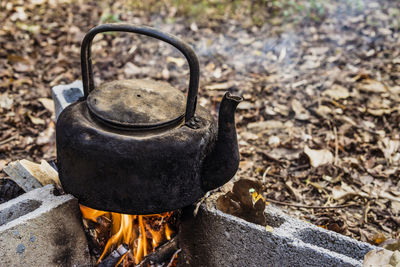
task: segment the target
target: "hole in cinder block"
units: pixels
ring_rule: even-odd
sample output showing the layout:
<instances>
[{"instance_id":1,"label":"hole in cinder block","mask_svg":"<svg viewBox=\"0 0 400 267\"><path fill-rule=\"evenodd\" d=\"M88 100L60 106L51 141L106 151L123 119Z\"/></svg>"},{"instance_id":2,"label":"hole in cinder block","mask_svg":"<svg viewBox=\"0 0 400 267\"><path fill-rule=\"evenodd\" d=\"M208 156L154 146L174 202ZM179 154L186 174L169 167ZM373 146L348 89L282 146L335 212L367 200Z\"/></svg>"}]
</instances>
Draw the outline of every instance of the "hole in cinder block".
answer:
<instances>
[{"instance_id":1,"label":"hole in cinder block","mask_svg":"<svg viewBox=\"0 0 400 267\"><path fill-rule=\"evenodd\" d=\"M362 248L359 244L347 239L346 237L334 232L325 232L319 229L308 228L298 231L298 238L304 242L313 245L324 248L328 250L360 260L363 259L364 255L369 251L369 247Z\"/></svg>"},{"instance_id":2,"label":"hole in cinder block","mask_svg":"<svg viewBox=\"0 0 400 267\"><path fill-rule=\"evenodd\" d=\"M35 210L40 207L42 203L41 201L29 199L30 200L25 200L15 204L5 209L1 210L0 211L0 226L5 224L11 221L29 213Z\"/></svg>"}]
</instances>

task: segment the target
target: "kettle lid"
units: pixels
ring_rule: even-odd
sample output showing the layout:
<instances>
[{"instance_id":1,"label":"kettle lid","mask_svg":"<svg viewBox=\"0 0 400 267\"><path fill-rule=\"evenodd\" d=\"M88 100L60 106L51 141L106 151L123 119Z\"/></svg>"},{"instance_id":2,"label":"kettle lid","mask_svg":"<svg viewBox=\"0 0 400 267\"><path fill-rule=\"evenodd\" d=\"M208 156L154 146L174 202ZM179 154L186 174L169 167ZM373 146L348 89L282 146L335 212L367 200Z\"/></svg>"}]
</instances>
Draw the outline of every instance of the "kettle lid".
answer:
<instances>
[{"instance_id":1,"label":"kettle lid","mask_svg":"<svg viewBox=\"0 0 400 267\"><path fill-rule=\"evenodd\" d=\"M136 25L121 23L99 25L93 28L86 34L82 42L81 51L81 63L84 98L90 111L94 116L111 125L118 128L148 128L150 129L179 124L184 120L185 124L192 123L196 109L197 96L199 81L199 63L196 55L190 46L175 36L161 32L156 29L144 26L140 27ZM180 91L165 83L147 80L125 80L106 83L95 89L93 75L91 48L92 41L96 35L105 32L128 32L146 35L165 42L178 49L185 57L188 63L190 72L187 99Z\"/></svg>"},{"instance_id":2,"label":"kettle lid","mask_svg":"<svg viewBox=\"0 0 400 267\"><path fill-rule=\"evenodd\" d=\"M132 79L128 80L122 80L105 83L91 91L87 99L87 104L90 111L97 117L107 123L120 128L157 128L175 124L181 122L185 115L185 98L184 94L167 83L151 80Z\"/></svg>"}]
</instances>

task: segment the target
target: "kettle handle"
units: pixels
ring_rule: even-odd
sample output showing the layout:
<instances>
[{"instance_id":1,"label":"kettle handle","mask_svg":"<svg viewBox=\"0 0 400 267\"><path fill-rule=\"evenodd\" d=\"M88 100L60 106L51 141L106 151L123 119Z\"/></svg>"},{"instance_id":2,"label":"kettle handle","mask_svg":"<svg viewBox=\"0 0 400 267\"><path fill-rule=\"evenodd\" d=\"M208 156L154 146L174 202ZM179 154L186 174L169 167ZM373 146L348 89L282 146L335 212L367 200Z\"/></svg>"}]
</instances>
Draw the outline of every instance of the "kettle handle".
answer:
<instances>
[{"instance_id":1,"label":"kettle handle","mask_svg":"<svg viewBox=\"0 0 400 267\"><path fill-rule=\"evenodd\" d=\"M140 27L131 24L115 23L110 24L105 24L99 25L91 29L85 36L82 42L81 51L81 63L84 98L86 99L91 91L94 89L94 85L92 64L91 55L91 45L95 36L99 33L114 31L125 32L130 32L145 35L168 43L178 49L185 57L189 65L190 74L189 85L185 115L185 123L189 122L195 114L199 81L199 63L196 55L192 48L186 43L175 36L162 32L150 27L144 26Z\"/></svg>"}]
</instances>

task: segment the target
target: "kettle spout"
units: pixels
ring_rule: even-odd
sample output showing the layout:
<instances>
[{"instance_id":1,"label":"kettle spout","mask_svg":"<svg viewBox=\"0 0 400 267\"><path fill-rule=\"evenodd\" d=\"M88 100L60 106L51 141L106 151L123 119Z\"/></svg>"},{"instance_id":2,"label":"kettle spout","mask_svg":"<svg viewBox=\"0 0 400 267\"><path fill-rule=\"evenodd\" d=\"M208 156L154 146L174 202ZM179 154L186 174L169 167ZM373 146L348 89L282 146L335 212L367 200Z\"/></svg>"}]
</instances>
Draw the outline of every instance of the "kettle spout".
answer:
<instances>
[{"instance_id":1,"label":"kettle spout","mask_svg":"<svg viewBox=\"0 0 400 267\"><path fill-rule=\"evenodd\" d=\"M220 104L220 107L218 121L218 129L217 140L211 153L204 160L202 168L202 187L205 192L216 188L228 182L235 174L239 165L239 155L236 131L235 122L235 111L238 105L242 100L242 98L238 96L234 96L227 92L224 96Z\"/></svg>"}]
</instances>

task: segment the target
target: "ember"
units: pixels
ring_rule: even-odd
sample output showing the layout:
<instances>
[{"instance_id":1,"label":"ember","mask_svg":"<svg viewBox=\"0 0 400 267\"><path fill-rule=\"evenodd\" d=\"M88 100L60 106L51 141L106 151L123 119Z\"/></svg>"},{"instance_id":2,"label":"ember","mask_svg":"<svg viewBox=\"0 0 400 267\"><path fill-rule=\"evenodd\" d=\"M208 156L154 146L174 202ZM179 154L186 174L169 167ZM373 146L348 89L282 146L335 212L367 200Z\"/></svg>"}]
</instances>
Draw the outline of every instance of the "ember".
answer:
<instances>
[{"instance_id":1,"label":"ember","mask_svg":"<svg viewBox=\"0 0 400 267\"><path fill-rule=\"evenodd\" d=\"M142 262L146 255L156 250L156 248L171 239L174 234L174 227L172 222L175 220L175 212L166 212L161 214L145 215L133 215L116 213L97 210L81 205L80 205L85 227L89 230L90 234L94 241L104 248L96 264L100 264L104 258L122 244L128 245L129 250L120 260L116 266L120 263L124 266L134 266ZM95 223L93 232L89 222ZM104 235L109 235L103 243Z\"/></svg>"}]
</instances>

